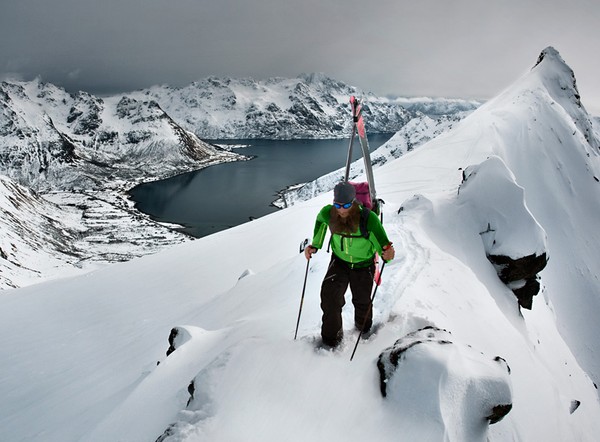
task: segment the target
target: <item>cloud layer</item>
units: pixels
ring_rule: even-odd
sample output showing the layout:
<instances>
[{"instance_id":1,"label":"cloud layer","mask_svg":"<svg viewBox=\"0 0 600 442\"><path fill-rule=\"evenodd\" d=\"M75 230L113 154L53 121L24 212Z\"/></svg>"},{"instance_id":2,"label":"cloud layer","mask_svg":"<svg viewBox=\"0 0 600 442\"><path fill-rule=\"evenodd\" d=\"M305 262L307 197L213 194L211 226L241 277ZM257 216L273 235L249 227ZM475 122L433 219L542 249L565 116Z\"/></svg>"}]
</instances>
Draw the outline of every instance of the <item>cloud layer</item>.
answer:
<instances>
[{"instance_id":1,"label":"cloud layer","mask_svg":"<svg viewBox=\"0 0 600 442\"><path fill-rule=\"evenodd\" d=\"M84 90L100 94L132 90L163 83L182 85L210 75L244 77L295 76L303 72L321 72L375 93L409 96L427 95L470 98L487 98L495 95L532 66L539 52L547 46L554 46L575 71L585 105L600 110L600 86L595 78L600 66L600 60L585 50L599 46L600 36L596 25L600 20L600 4L588 0L508 1L492 4L473 0L435 1L380 0L376 2L350 0L307 1L277 0L258 0L251 2L232 0L107 0L100 2L85 0L21 0L3 5L0 21L0 76L41 77L71 90Z\"/></svg>"}]
</instances>

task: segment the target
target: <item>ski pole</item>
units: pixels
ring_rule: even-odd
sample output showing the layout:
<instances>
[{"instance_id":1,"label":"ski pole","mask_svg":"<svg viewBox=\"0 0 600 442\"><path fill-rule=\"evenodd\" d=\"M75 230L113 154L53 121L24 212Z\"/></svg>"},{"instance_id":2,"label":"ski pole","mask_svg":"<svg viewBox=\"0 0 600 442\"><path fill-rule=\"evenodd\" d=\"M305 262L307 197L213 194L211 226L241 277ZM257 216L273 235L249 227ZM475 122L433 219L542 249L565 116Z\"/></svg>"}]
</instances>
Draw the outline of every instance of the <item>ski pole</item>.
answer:
<instances>
[{"instance_id":1,"label":"ski pole","mask_svg":"<svg viewBox=\"0 0 600 442\"><path fill-rule=\"evenodd\" d=\"M366 324L366 322L372 311L373 303L377 290L379 286L377 285L376 284L371 300L367 314L364 320L357 340L355 345L350 359L351 362L353 358L363 333L364 328ZM381 270L379 276L380 281L386 264L385 260L382 265Z\"/></svg>"},{"instance_id":2,"label":"ski pole","mask_svg":"<svg viewBox=\"0 0 600 442\"><path fill-rule=\"evenodd\" d=\"M307 260L307 264L304 281L298 316L294 340L296 339L299 325L305 291L310 260ZM308 237L301 242L299 250L300 253L304 252L309 243Z\"/></svg>"},{"instance_id":3,"label":"ski pole","mask_svg":"<svg viewBox=\"0 0 600 442\"><path fill-rule=\"evenodd\" d=\"M310 257L307 261L306 270L305 274L304 281L301 298L297 322L294 338L294 340L296 340L302 309L305 292L306 285L309 267L310 261Z\"/></svg>"}]
</instances>

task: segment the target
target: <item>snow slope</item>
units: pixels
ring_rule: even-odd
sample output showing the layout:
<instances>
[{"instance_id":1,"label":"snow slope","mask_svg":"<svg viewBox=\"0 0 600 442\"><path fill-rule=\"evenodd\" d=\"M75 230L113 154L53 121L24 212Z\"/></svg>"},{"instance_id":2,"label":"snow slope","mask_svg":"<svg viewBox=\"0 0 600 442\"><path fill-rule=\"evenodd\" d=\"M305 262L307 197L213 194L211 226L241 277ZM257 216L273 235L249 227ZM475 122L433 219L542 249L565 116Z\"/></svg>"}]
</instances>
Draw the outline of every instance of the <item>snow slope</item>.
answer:
<instances>
[{"instance_id":1,"label":"snow slope","mask_svg":"<svg viewBox=\"0 0 600 442\"><path fill-rule=\"evenodd\" d=\"M156 223L127 206L127 202L119 194L95 193L56 192L42 196L10 179L0 175L0 290L25 286L71 274L82 273L112 262L124 261L155 252L163 248L192 239L166 226Z\"/></svg>"},{"instance_id":2,"label":"snow slope","mask_svg":"<svg viewBox=\"0 0 600 442\"><path fill-rule=\"evenodd\" d=\"M410 151L444 132L449 130L459 121L466 116L469 112L458 112L451 115L445 115L434 119L425 115L421 115L412 119L397 132L384 144L370 154L373 169ZM293 185L279 192L279 197L273 204L281 208L290 206L299 201L306 200L333 189L338 182L344 179L345 175L345 165L308 183ZM350 182L364 173L364 161L362 157L351 163L349 178Z\"/></svg>"},{"instance_id":3,"label":"snow slope","mask_svg":"<svg viewBox=\"0 0 600 442\"><path fill-rule=\"evenodd\" d=\"M376 170L377 190L386 200L384 220L389 235L396 245L397 258L386 266L373 308L378 331L360 344L353 361L349 361L356 333L351 330L352 307L344 308L345 339L340 349L333 352L315 347L320 323L318 291L330 257L322 250L310 262L298 340L293 339L306 261L298 252L299 239L310 235L317 211L332 198L329 193L237 227L158 253L76 277L5 292L0 299L0 379L0 429L9 440L81 441L363 441L594 441L600 433L600 403L591 378L598 379L597 352L587 353L576 344L580 338L598 335L595 300L600 250L593 223L600 208L597 140L586 136L586 112L574 102L576 93L569 69L554 49L547 48L540 63L512 86L443 135ZM500 280L487 258L481 223L490 220L501 222L504 250L523 255L534 250L547 250L551 258L541 275L543 290L535 299L532 311L520 311L513 293ZM409 342L426 326L444 329L435 336L445 343L428 342L408 348L389 380L386 398L381 395L377 359L398 340ZM502 421L488 426L486 407L511 401L513 407ZM485 200L461 182L466 167L490 196ZM524 241L509 228L537 232L533 241ZM167 358L168 338L173 327L180 331L173 341L175 349ZM193 399L187 389L193 379Z\"/></svg>"}]
</instances>

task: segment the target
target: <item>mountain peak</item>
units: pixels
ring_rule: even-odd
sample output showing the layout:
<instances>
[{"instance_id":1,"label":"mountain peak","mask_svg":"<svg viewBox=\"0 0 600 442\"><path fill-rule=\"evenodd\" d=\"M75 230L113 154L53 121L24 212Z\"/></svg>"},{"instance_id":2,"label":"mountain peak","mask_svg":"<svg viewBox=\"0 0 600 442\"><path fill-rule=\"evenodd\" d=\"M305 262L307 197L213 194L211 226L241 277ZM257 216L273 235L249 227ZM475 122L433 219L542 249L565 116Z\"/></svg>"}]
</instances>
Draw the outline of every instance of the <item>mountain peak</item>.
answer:
<instances>
[{"instance_id":1,"label":"mountain peak","mask_svg":"<svg viewBox=\"0 0 600 442\"><path fill-rule=\"evenodd\" d=\"M596 149L600 148L600 142L594 134L593 125L590 117L582 103L574 72L563 59L557 50L553 47L549 46L541 52L536 63L530 73L534 79L544 87L554 103L558 104L566 111L592 148ZM525 86L531 88L531 84Z\"/></svg>"},{"instance_id":2,"label":"mountain peak","mask_svg":"<svg viewBox=\"0 0 600 442\"><path fill-rule=\"evenodd\" d=\"M576 83L575 75L573 71L563 59L558 51L550 45L541 52L536 63L531 71L539 71L546 86L551 93L553 88L557 94L552 94L554 98L558 100L557 96L566 96L579 107L582 107L580 96ZM555 88L558 84L559 89Z\"/></svg>"},{"instance_id":3,"label":"mountain peak","mask_svg":"<svg viewBox=\"0 0 600 442\"><path fill-rule=\"evenodd\" d=\"M566 65L559 52L552 46L548 46L541 52L535 65L534 64L534 68L538 66L543 60L552 60Z\"/></svg>"}]
</instances>

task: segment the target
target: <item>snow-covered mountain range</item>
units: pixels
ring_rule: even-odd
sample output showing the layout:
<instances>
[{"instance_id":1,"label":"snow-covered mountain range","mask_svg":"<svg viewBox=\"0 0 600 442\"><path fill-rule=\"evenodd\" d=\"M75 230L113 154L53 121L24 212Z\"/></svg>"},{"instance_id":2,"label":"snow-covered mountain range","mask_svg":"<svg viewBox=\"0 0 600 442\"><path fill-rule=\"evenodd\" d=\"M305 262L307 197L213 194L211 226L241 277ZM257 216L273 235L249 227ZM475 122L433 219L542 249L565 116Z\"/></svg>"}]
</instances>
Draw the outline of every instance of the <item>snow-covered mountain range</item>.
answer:
<instances>
[{"instance_id":1,"label":"snow-covered mountain range","mask_svg":"<svg viewBox=\"0 0 600 442\"><path fill-rule=\"evenodd\" d=\"M181 88L158 86L133 94L137 99L154 100L184 127L204 139L233 138L305 139L314 138L344 138L349 136L351 125L348 115L349 97L353 95L359 97L364 103L364 114L369 133L395 133L413 118L422 114L436 116L469 112L481 105L477 101L422 98L408 99L379 97L323 75L314 73L293 78L272 78L264 80L222 78L210 77Z\"/></svg>"},{"instance_id":2,"label":"snow-covered mountain range","mask_svg":"<svg viewBox=\"0 0 600 442\"><path fill-rule=\"evenodd\" d=\"M1 82L0 90L0 173L38 191L59 190L88 190L119 189L124 184L163 177L215 163L240 159L236 155L216 149L181 127L153 100L140 101L127 96L99 98L84 92L72 95L53 85L36 81L27 82Z\"/></svg>"},{"instance_id":3,"label":"snow-covered mountain range","mask_svg":"<svg viewBox=\"0 0 600 442\"><path fill-rule=\"evenodd\" d=\"M432 114L465 114L481 104L473 101L417 99L409 101L393 100L374 96L320 74L311 74L292 79L276 78L264 80L217 78L208 78L182 88L163 86L102 98L82 92L72 95L53 85L36 80L28 82L4 81L0 85L0 172L38 191L119 188L121 184L161 178L218 162L233 161L241 157L200 141L209 138L344 138L350 136L349 101L351 95L361 96L365 103L364 112L369 132L396 132L421 112L406 110L402 103L425 110L424 105Z\"/></svg>"},{"instance_id":4,"label":"snow-covered mountain range","mask_svg":"<svg viewBox=\"0 0 600 442\"><path fill-rule=\"evenodd\" d=\"M379 194L384 200L384 225L397 250L397 258L386 265L373 307L377 332L361 342L353 361L349 361L357 334L352 328L353 309L350 302L343 309L345 338L339 350L330 351L317 347L320 325L319 288L330 258L324 249L308 263L298 251L299 240L311 234L316 213L333 198L330 191L246 224L147 256L81 275L8 291L0 299L0 384L0 425L3 437L16 441L273 441L437 441L464 442L595 441L600 433L600 365L598 276L600 272L600 236L596 234L600 210L600 137L579 96L572 71L554 48L545 49L531 71L443 134L374 169ZM501 255L507 258L549 257L545 267L536 277L541 286L530 309L521 308L516 293L520 283L501 280L503 269L489 260ZM293 337L305 274L306 289L297 341Z\"/></svg>"}]
</instances>

